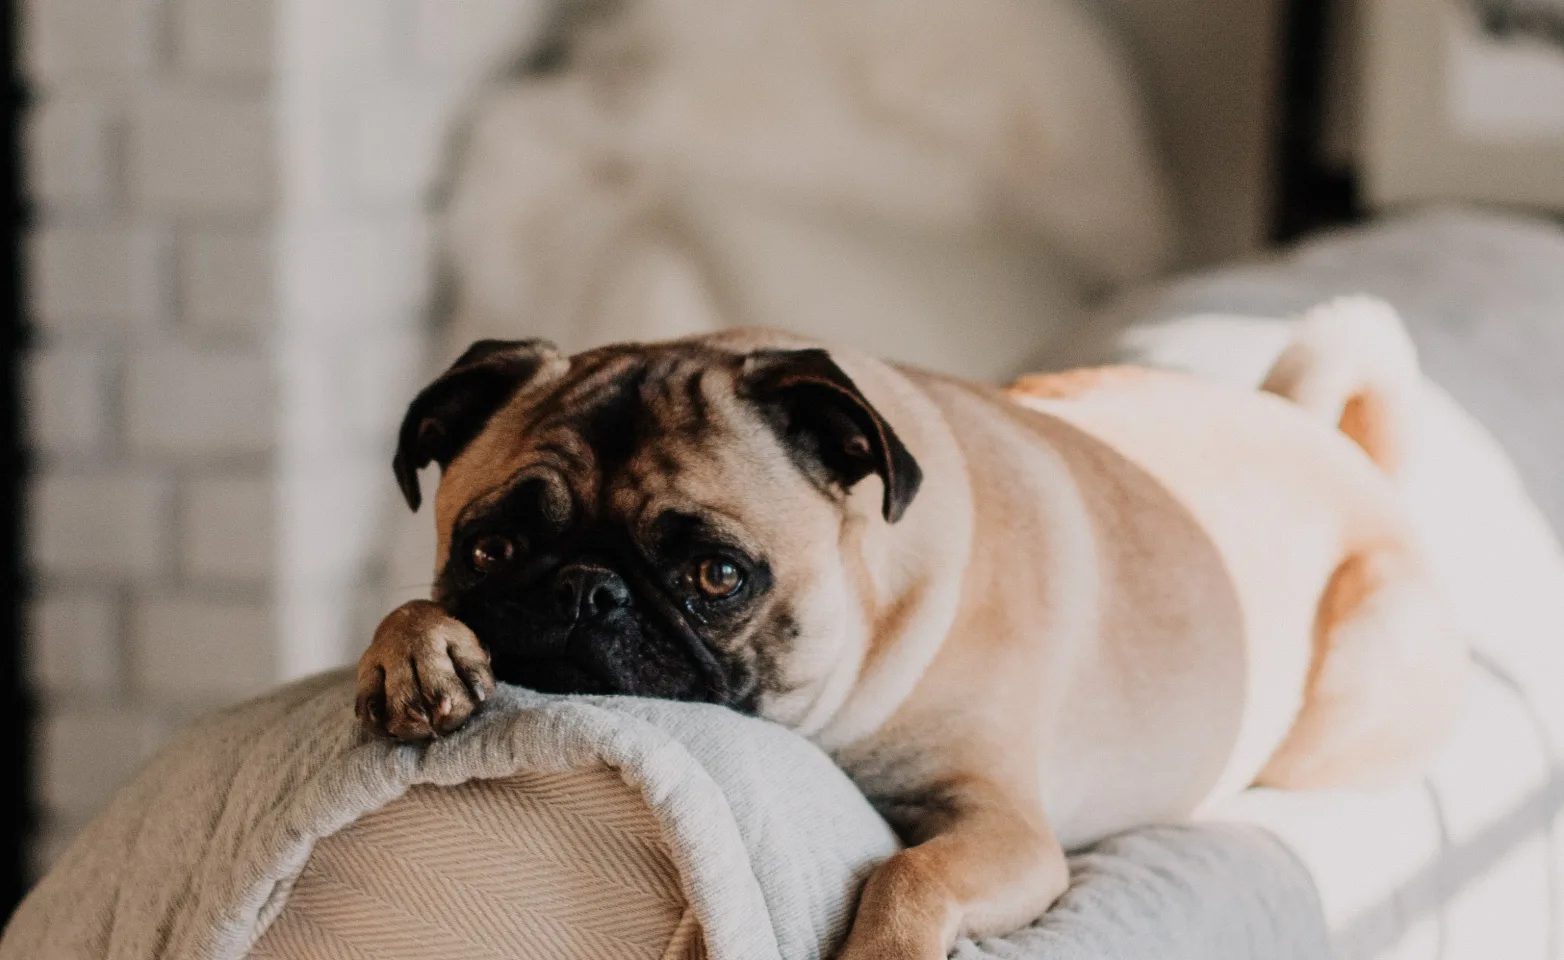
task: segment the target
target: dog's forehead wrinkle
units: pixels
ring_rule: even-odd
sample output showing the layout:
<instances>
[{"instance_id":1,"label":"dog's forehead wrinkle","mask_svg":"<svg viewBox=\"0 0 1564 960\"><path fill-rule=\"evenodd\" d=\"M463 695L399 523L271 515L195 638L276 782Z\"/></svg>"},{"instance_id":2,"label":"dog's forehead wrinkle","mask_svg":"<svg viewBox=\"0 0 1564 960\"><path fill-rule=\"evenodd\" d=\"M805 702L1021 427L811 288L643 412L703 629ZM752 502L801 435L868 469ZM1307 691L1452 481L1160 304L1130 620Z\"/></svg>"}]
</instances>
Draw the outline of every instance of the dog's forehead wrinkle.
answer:
<instances>
[{"instance_id":1,"label":"dog's forehead wrinkle","mask_svg":"<svg viewBox=\"0 0 1564 960\"><path fill-rule=\"evenodd\" d=\"M685 357L669 354L653 359L648 365L648 376L643 387L648 401L664 408L676 406L683 402L684 385L697 368Z\"/></svg>"},{"instance_id":2,"label":"dog's forehead wrinkle","mask_svg":"<svg viewBox=\"0 0 1564 960\"><path fill-rule=\"evenodd\" d=\"M735 510L725 510L718 504L682 499L649 500L643 508L642 527L652 536L670 537L679 535L694 536L725 541L737 546L745 545L750 538L742 519Z\"/></svg>"},{"instance_id":3,"label":"dog's forehead wrinkle","mask_svg":"<svg viewBox=\"0 0 1564 960\"><path fill-rule=\"evenodd\" d=\"M684 401L687 406L691 421L697 423L705 423L709 418L710 403L706 391L709 367L701 365L696 367L684 381Z\"/></svg>"},{"instance_id":4,"label":"dog's forehead wrinkle","mask_svg":"<svg viewBox=\"0 0 1564 960\"><path fill-rule=\"evenodd\" d=\"M504 424L493 424L507 435L487 438L486 452L493 456L463 482L469 500L504 498L492 488L511 488L514 477L543 467L553 472L570 517L561 526L614 524L637 536L666 508L694 509L732 516L724 525L739 542L768 542L778 531L777 514L785 514L798 497L814 498L813 488L784 455L773 430L760 411L734 389L741 358L689 343L662 349L602 349L573 357L570 370L548 389L512 406ZM751 505L759 501L776 506L757 517Z\"/></svg>"},{"instance_id":5,"label":"dog's forehead wrinkle","mask_svg":"<svg viewBox=\"0 0 1564 960\"><path fill-rule=\"evenodd\" d=\"M647 529L643 518L650 512L649 507L656 497L656 491L649 491L638 485L632 484L619 484L614 486L610 499L613 515L633 539L643 539Z\"/></svg>"},{"instance_id":6,"label":"dog's forehead wrinkle","mask_svg":"<svg viewBox=\"0 0 1564 960\"><path fill-rule=\"evenodd\" d=\"M713 389L721 379L709 351L671 350L578 355L573 369L547 399L534 405L528 432L534 445L558 429L575 435L569 446L597 447L600 440L622 450L627 440L639 440L636 449L650 449L659 438L676 437L687 443L724 428L749 433L739 399L729 390ZM655 456L663 456L667 445L656 444Z\"/></svg>"}]
</instances>

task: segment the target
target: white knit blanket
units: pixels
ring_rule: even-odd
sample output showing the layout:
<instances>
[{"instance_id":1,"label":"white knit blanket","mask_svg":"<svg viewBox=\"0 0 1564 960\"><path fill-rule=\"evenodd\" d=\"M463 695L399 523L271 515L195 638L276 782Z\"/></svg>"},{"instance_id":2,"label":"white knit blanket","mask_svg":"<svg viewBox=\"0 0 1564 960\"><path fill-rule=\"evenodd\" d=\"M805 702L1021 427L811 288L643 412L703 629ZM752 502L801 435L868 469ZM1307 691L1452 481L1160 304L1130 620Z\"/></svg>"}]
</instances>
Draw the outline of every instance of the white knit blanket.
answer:
<instances>
[{"instance_id":1,"label":"white knit blanket","mask_svg":"<svg viewBox=\"0 0 1564 960\"><path fill-rule=\"evenodd\" d=\"M22 906L0 942L0 959L241 960L281 911L317 840L384 806L418 783L451 784L518 773L613 768L643 797L658 822L712 960L828 957L845 932L858 887L872 866L896 850L896 839L847 779L812 745L780 728L715 707L633 699L552 698L506 687L467 730L426 747L398 745L361 736L351 715L352 680L340 672L310 679L206 719L161 754L77 840ZM958 946L960 958L1100 958L1150 956L1196 960L1316 960L1326 955L1319 908L1306 871L1277 841L1253 827L1212 825L1165 828L1124 836L1074 860L1076 885L1040 925L1005 940Z\"/></svg>"}]
</instances>

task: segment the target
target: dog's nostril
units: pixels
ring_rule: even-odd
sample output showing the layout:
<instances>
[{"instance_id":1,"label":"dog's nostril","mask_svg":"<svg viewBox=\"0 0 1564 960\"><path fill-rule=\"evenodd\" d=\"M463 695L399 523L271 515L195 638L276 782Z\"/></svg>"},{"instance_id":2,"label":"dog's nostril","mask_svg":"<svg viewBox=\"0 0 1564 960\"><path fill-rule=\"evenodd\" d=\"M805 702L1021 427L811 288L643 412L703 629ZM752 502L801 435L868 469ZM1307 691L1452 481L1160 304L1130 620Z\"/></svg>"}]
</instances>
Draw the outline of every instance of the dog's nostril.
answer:
<instances>
[{"instance_id":1,"label":"dog's nostril","mask_svg":"<svg viewBox=\"0 0 1564 960\"><path fill-rule=\"evenodd\" d=\"M598 615L627 605L628 593L615 577L615 582L597 584L587 595L585 608L582 612L586 615Z\"/></svg>"},{"instance_id":2,"label":"dog's nostril","mask_svg":"<svg viewBox=\"0 0 1564 960\"><path fill-rule=\"evenodd\" d=\"M557 611L562 618L573 621L600 616L628 605L630 601L630 592L622 579L611 570L582 564L572 564L560 570L555 576L554 595Z\"/></svg>"}]
</instances>

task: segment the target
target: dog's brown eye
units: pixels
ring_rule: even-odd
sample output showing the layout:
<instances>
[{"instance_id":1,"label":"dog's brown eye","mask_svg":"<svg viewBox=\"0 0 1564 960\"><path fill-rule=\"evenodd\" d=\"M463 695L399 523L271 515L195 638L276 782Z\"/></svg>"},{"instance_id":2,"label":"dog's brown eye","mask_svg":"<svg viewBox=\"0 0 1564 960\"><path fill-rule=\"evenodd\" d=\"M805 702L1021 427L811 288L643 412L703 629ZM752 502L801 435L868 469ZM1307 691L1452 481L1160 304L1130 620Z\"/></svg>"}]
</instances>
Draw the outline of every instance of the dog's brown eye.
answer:
<instances>
[{"instance_id":1,"label":"dog's brown eye","mask_svg":"<svg viewBox=\"0 0 1564 960\"><path fill-rule=\"evenodd\" d=\"M721 598L731 595L741 587L744 581L743 574L734 563L718 558L709 558L699 562L696 567L694 576L695 584L702 593L712 598Z\"/></svg>"},{"instance_id":2,"label":"dog's brown eye","mask_svg":"<svg viewBox=\"0 0 1564 960\"><path fill-rule=\"evenodd\" d=\"M511 561L515 554L515 544L508 538L496 535L490 535L479 539L473 546L471 554L473 566L480 572L485 573L493 572Z\"/></svg>"}]
</instances>

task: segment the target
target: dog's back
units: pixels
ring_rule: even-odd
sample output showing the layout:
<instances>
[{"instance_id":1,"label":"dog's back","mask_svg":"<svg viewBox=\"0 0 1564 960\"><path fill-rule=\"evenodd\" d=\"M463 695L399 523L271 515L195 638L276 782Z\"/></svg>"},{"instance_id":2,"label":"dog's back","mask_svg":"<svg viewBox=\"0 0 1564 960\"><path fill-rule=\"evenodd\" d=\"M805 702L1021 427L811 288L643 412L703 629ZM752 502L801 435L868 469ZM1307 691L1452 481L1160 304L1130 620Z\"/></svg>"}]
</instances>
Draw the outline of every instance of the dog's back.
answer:
<instances>
[{"instance_id":1,"label":"dog's back","mask_svg":"<svg viewBox=\"0 0 1564 960\"><path fill-rule=\"evenodd\" d=\"M1419 380L1414 353L1393 312L1374 301L1349 298L1308 313L1259 392L1248 392L1172 373L1131 368L1108 368L1024 378L1009 392L1017 402L1102 440L1152 475L1195 517L1218 551L1243 609L1249 674L1243 732L1217 794L1238 789L1257 779L1294 787L1388 777L1418 761L1416 743L1433 737L1459 686L1460 646L1427 573L1393 479L1409 437L1412 403ZM1323 699L1322 675L1356 673L1343 683L1362 684L1397 657L1425 665L1399 679L1419 703L1401 723L1385 721L1381 747L1326 750L1318 734L1299 733L1320 720L1307 707ZM1370 626L1367 644L1384 651L1350 665L1330 637L1349 621L1362 633L1370 595L1381 598L1393 592L1402 600Z\"/></svg>"}]
</instances>

